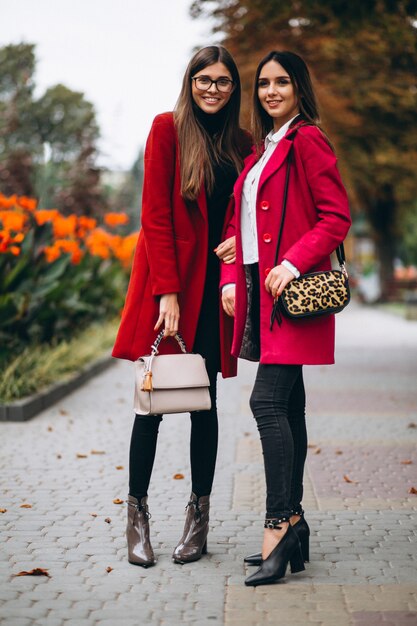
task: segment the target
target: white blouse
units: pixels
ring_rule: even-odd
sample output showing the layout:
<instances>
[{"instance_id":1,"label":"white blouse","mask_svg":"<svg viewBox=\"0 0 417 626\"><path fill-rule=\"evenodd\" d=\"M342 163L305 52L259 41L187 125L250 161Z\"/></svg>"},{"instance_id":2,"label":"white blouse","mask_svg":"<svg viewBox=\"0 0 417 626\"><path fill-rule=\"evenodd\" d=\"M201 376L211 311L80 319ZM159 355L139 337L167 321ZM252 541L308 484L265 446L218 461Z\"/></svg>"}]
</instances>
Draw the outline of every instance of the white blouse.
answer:
<instances>
[{"instance_id":1,"label":"white blouse","mask_svg":"<svg viewBox=\"0 0 417 626\"><path fill-rule=\"evenodd\" d=\"M241 204L241 229L242 241L243 263L248 264L259 262L256 217L256 205L259 182L261 176L264 168L278 145L279 141L283 138L292 122L298 116L294 116L276 132L271 131L265 138L265 150L261 157L248 173L244 181ZM291 267L287 266L288 261L284 264L297 276L300 272L295 273Z\"/></svg>"}]
</instances>

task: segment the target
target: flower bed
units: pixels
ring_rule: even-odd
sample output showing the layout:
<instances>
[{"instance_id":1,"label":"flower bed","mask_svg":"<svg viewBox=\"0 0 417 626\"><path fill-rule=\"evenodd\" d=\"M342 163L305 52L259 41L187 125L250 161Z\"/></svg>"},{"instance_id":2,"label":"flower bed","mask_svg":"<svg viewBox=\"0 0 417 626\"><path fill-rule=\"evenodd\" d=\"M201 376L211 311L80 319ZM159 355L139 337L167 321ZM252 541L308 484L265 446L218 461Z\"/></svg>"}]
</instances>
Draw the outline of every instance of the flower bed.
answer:
<instances>
[{"instance_id":1,"label":"flower bed","mask_svg":"<svg viewBox=\"0 0 417 626\"><path fill-rule=\"evenodd\" d=\"M128 278L128 272L137 238L137 232L124 236L119 231L129 220L124 213L108 213L101 224L91 217L73 215L65 216L55 209L49 210L38 208L35 199L15 196L7 197L0 194L0 369L31 344L56 343L73 337L74 333L94 322L111 318L118 314L122 306Z\"/></svg>"}]
</instances>

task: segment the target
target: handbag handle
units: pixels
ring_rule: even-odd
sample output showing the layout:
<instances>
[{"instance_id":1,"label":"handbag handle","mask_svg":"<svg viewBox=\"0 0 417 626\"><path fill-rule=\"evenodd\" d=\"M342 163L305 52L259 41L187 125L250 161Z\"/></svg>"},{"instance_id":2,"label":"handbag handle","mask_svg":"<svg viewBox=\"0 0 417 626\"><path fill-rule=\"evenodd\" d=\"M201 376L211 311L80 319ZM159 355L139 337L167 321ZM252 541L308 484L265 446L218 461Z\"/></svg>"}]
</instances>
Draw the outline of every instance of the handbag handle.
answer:
<instances>
[{"instance_id":1,"label":"handbag handle","mask_svg":"<svg viewBox=\"0 0 417 626\"><path fill-rule=\"evenodd\" d=\"M278 262L279 250L281 242L286 210L291 165L293 158L293 140L288 153L287 162L287 167L284 187L283 200L280 224L274 262L274 268ZM343 241L336 249L336 254L340 268L344 275L348 278L348 274L347 272L344 246ZM300 126L294 129L291 135L293 139L297 131Z\"/></svg>"},{"instance_id":2,"label":"handbag handle","mask_svg":"<svg viewBox=\"0 0 417 626\"><path fill-rule=\"evenodd\" d=\"M151 356L156 356L154 355L158 354L158 349L161 342L164 336L164 330L162 330L157 336L154 342L151 347ZM186 345L183 339L179 333L177 332L174 336L178 343L183 353L187 353Z\"/></svg>"},{"instance_id":3,"label":"handbag handle","mask_svg":"<svg viewBox=\"0 0 417 626\"><path fill-rule=\"evenodd\" d=\"M145 366L141 386L141 390L149 392L153 390L152 377L152 365L153 359L158 353L158 349L161 342L164 336L164 330L162 330L157 336L154 342L151 347L151 354ZM186 344L178 332L175 335L175 339L176 339L183 353L187 354Z\"/></svg>"}]
</instances>

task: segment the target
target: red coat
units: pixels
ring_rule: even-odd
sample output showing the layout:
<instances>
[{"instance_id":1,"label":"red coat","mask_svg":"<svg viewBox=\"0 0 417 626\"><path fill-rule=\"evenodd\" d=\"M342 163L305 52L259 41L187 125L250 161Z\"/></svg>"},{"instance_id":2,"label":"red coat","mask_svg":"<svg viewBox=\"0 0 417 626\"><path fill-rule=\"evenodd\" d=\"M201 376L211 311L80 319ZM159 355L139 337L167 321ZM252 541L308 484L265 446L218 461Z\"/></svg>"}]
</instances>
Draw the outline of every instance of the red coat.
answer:
<instances>
[{"instance_id":1,"label":"red coat","mask_svg":"<svg viewBox=\"0 0 417 626\"><path fill-rule=\"evenodd\" d=\"M294 140L294 149L288 193L287 207L278 263L284 258L291 262L302 273L330 269L330 255L345 238L351 223L347 196L337 168L337 159L320 130L313 126L306 126L298 130ZM281 214L288 151L292 142L287 138L288 132L278 145L264 169L259 183L256 214L259 255L260 291L260 308L261 364L330 364L334 362L334 315L300 320L291 320L283 316L282 325L274 324L270 331L270 317L273 299L264 286L266 275L273 266ZM243 262L240 228L236 228L237 244L236 266L222 265L221 284L236 282L236 302L235 325L232 354L239 356L246 318L247 294ZM257 160L253 153L245 161L245 166L235 185L235 216L227 231L226 236L233 234L233 223L240 226L242 189L246 175Z\"/></svg>"},{"instance_id":2,"label":"red coat","mask_svg":"<svg viewBox=\"0 0 417 626\"><path fill-rule=\"evenodd\" d=\"M179 330L189 350L193 348L203 295L208 249L208 223L206 197L203 188L197 202L185 202L180 193L179 145L172 113L164 113L155 118L147 141L144 160L145 168L142 202L142 225L135 253L131 275L120 327L113 351L113 357L131 360L148 353L157 333L153 329L159 315L159 296L168 293L178 293L180 312ZM223 377L236 375L236 359L231 356L231 345L233 334L233 320L220 310L221 362ZM178 348L174 339L168 338L160 344L160 353L178 352ZM229 204L225 223L229 222L232 210ZM242 141L248 141L242 130Z\"/></svg>"}]
</instances>

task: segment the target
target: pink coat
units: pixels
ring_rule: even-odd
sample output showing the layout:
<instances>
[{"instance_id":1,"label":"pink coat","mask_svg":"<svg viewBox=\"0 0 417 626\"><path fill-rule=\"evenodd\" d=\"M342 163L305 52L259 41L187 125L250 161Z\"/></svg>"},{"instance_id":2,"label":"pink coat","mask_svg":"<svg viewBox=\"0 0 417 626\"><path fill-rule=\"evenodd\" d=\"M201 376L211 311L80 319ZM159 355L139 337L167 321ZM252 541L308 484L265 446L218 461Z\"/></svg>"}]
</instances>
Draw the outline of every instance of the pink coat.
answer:
<instances>
[{"instance_id":1,"label":"pink coat","mask_svg":"<svg viewBox=\"0 0 417 626\"><path fill-rule=\"evenodd\" d=\"M285 258L303 273L330 269L330 255L345 238L351 223L347 195L338 170L336 157L320 130L314 126L303 126L295 135L286 213L278 263ZM280 220L288 152L292 142L288 137L291 128L278 145L262 172L258 190L256 214L259 255L260 291L260 325L261 349L260 362L267 364L334 364L334 344L335 332L334 315L300 320L291 320L283 316L282 326L275 323L270 331L270 317L273 299L264 287L265 278L273 266ZM222 265L221 285L236 281L236 310L232 354L238 357L241 348L246 316L247 296L240 231L242 190L245 177L257 160L253 153L245 161L245 166L234 187L235 213L227 231L227 236L232 235L236 224L236 264L232 266Z\"/></svg>"}]
</instances>

